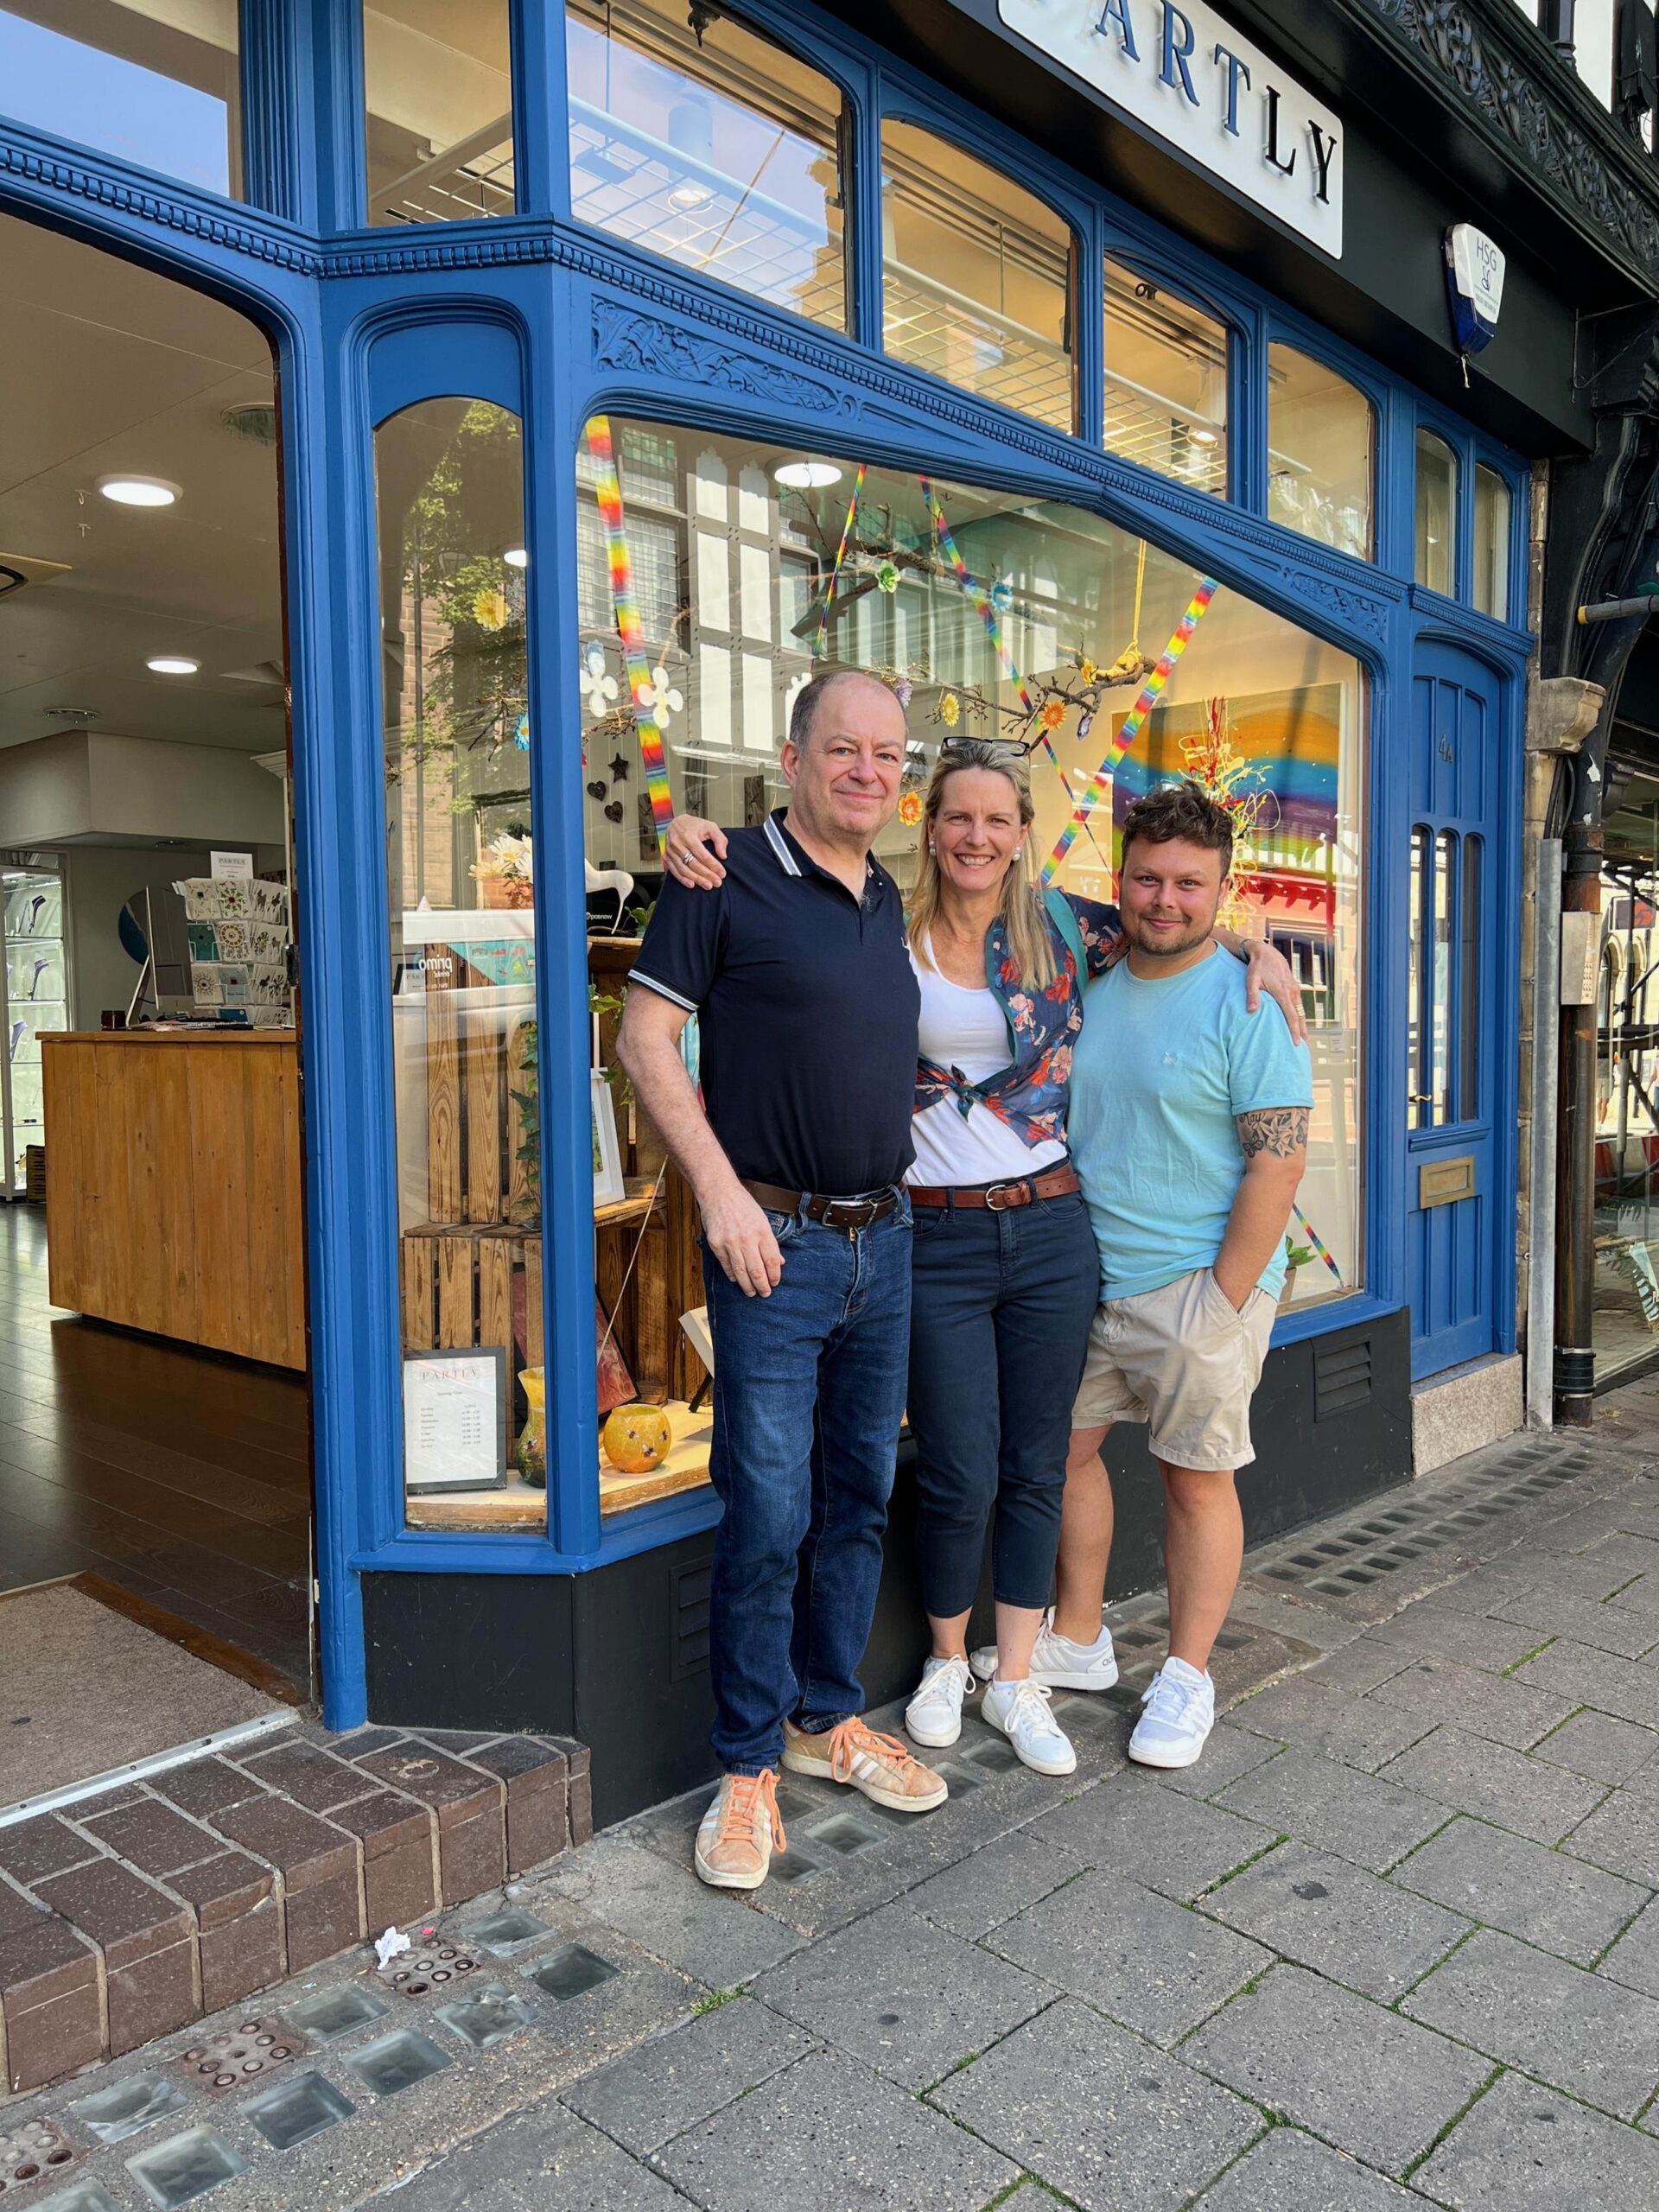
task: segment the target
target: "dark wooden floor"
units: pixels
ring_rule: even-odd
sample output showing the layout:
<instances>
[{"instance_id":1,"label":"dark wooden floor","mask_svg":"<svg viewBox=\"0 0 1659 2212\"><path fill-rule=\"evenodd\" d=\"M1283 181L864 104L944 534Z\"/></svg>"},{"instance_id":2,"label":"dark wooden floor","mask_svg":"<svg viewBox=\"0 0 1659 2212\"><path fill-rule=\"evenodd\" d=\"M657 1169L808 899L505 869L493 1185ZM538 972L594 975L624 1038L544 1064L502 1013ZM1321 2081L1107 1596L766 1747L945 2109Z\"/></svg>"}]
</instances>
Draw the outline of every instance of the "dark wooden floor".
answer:
<instances>
[{"instance_id":1,"label":"dark wooden floor","mask_svg":"<svg viewBox=\"0 0 1659 2212\"><path fill-rule=\"evenodd\" d=\"M89 1570L274 1666L302 1688L307 1683L309 1478L305 1379L61 1313L48 1303L45 1212L39 1205L0 1203L0 1591Z\"/></svg>"}]
</instances>

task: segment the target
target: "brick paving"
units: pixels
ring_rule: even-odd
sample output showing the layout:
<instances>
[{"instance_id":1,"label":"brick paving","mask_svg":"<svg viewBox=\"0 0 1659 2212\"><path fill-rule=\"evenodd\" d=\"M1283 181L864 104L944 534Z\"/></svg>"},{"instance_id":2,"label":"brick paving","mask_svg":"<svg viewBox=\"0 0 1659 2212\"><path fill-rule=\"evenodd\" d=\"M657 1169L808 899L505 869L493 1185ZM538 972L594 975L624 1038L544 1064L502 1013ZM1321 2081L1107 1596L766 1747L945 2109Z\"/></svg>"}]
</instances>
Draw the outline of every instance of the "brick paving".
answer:
<instances>
[{"instance_id":1,"label":"brick paving","mask_svg":"<svg viewBox=\"0 0 1659 2212\"><path fill-rule=\"evenodd\" d=\"M372 1729L338 1737L302 1725L226 1756L195 1759L154 1777L0 1828L0 2066L13 2094L41 2088L107 2057L119 2057L360 1944L369 1936L469 1900L591 1834L591 1795L587 1750L543 1738L464 1738L464 1757L448 1736Z\"/></svg>"},{"instance_id":2,"label":"brick paving","mask_svg":"<svg viewBox=\"0 0 1659 2212\"><path fill-rule=\"evenodd\" d=\"M130 1974L137 2004L164 2005L175 1953L240 1924L296 1878L324 1923L342 1847L394 1897L416 1832L431 1865L508 1872L504 1887L435 1918L418 1956L380 1974L361 1947L222 2014L0 2109L0 2182L41 2212L139 2212L199 2182L218 2212L358 2206L393 2190L400 2212L670 2212L692 2203L709 2212L1402 2212L1424 2204L1489 2212L1659 2202L1659 1387L1636 1384L1602 1403L1592 1438L1516 1440L1251 1557L1217 1669L1227 1709L1198 1769L1163 1777L1127 1766L1123 1745L1160 1630L1155 1599L1118 1611L1127 1685L1107 1700L1057 1699L1080 1751L1077 1773L1059 1782L1029 1775L971 1713L945 1764L953 1797L938 1814L910 1821L791 1776L780 1793L792 1849L753 1900L706 1891L688 1866L703 1793L662 1808L519 1879L511 1871L556 1831L522 1748L433 1742L423 1791L409 1790L408 1745L365 1731L354 1758L365 1794L331 1803L344 1778L306 1736L143 1793L19 1836L0 1904L0 1962L14 1958L16 1915L50 1891L101 1927L121 1966L87 1969L89 1929L31 1952L25 2012L84 2025ZM245 1811L260 1768L291 1808L257 1841ZM505 1791L505 1848L475 1834L481 1775Z\"/></svg>"}]
</instances>

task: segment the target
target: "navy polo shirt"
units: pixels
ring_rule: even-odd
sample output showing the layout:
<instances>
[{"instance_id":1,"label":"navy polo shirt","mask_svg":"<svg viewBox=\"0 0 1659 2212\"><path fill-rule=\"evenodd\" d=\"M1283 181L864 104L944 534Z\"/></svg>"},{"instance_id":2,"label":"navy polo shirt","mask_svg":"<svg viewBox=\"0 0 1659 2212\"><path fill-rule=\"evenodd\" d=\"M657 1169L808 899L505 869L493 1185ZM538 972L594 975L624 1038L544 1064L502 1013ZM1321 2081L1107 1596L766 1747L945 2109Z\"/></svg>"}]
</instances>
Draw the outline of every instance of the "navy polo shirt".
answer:
<instances>
[{"instance_id":1,"label":"navy polo shirt","mask_svg":"<svg viewBox=\"0 0 1659 2212\"><path fill-rule=\"evenodd\" d=\"M919 991L908 957L901 894L888 873L871 859L861 900L810 857L789 832L781 810L760 826L728 831L725 882L712 893L665 880L631 977L699 1016L701 1089L709 1121L738 1175L830 1197L860 1194L898 1183L912 1158L911 1131L917 1068Z\"/></svg>"}]
</instances>

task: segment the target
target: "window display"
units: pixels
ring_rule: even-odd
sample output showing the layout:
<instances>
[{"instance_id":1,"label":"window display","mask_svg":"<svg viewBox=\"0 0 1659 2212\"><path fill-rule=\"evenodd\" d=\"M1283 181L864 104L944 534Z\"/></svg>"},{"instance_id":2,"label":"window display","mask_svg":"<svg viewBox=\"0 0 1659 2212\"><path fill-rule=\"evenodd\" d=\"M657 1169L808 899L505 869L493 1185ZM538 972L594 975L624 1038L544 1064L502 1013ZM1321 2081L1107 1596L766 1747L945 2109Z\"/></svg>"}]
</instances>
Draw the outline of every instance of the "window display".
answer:
<instances>
[{"instance_id":1,"label":"window display","mask_svg":"<svg viewBox=\"0 0 1659 2212\"><path fill-rule=\"evenodd\" d=\"M22 1194L29 1187L27 1153L44 1144L41 1034L68 1027L61 881L56 874L37 867L0 869L0 896L3 896L3 988L0 988L0 1025L3 1026L4 1063L0 1069L0 1195Z\"/></svg>"},{"instance_id":2,"label":"window display","mask_svg":"<svg viewBox=\"0 0 1659 2212\"><path fill-rule=\"evenodd\" d=\"M1598 1071L1595 1164L1595 1262L1593 1334L1598 1382L1659 1357L1659 778L1650 768L1611 761L1600 902L1604 918L1598 1018Z\"/></svg>"},{"instance_id":3,"label":"window display","mask_svg":"<svg viewBox=\"0 0 1659 2212\"><path fill-rule=\"evenodd\" d=\"M1298 1306L1351 1294L1363 1281L1359 1043L1366 696L1355 660L1128 531L1076 508L702 431L599 418L578 459L581 760L566 772L581 795L590 872L589 978L604 1065L640 927L662 874L657 836L664 805L733 824L757 823L787 798L777 757L793 700L815 668L857 667L880 675L907 709L910 751L899 810L875 849L904 888L914 880L922 788L940 743L952 733L1001 737L1032 748L1039 838L1053 882L1095 899L1114 894L1120 823L1128 802L1157 782L1194 774L1235 813L1239 845L1226 920L1274 939L1300 976L1312 1039L1316 1102L1306 1173L1290 1234ZM664 1408L671 1441L632 1491L608 1460L601 1484L605 1510L701 1478L707 1443L699 1271L691 1202L642 1114L618 1094L621 1166L634 1189L655 1192L650 1215L621 1222L601 1209L597 1262L602 1332L622 1358L634 1399Z\"/></svg>"},{"instance_id":4,"label":"window display","mask_svg":"<svg viewBox=\"0 0 1659 2212\"><path fill-rule=\"evenodd\" d=\"M636 245L838 330L848 326L840 158L842 96L830 80L715 9L686 8L666 0L573 0L567 15L570 182L574 216Z\"/></svg>"}]
</instances>

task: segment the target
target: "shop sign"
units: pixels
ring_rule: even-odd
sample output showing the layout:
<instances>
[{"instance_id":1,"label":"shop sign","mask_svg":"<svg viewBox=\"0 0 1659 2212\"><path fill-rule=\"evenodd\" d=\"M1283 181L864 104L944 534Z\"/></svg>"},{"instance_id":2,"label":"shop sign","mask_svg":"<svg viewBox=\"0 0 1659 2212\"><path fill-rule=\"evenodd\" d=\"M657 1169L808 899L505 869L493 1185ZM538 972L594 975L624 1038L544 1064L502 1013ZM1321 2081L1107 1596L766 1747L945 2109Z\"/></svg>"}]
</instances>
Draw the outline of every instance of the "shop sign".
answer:
<instances>
[{"instance_id":1,"label":"shop sign","mask_svg":"<svg viewBox=\"0 0 1659 2212\"><path fill-rule=\"evenodd\" d=\"M1154 132L1333 257L1341 257L1343 182L1341 124L1334 113L1199 0L997 0L1001 22L1147 130Z\"/></svg>"}]
</instances>

